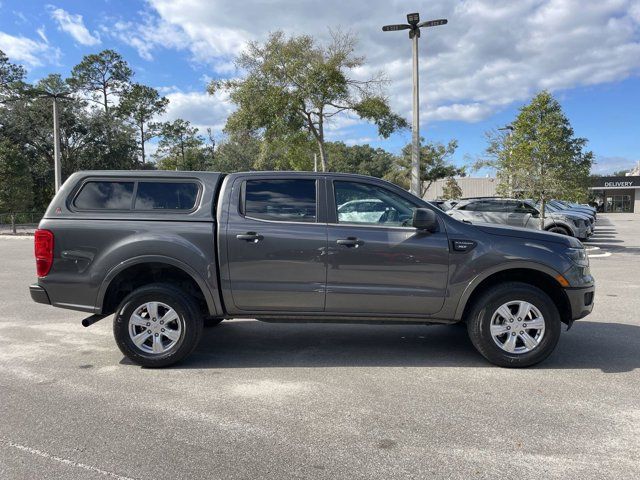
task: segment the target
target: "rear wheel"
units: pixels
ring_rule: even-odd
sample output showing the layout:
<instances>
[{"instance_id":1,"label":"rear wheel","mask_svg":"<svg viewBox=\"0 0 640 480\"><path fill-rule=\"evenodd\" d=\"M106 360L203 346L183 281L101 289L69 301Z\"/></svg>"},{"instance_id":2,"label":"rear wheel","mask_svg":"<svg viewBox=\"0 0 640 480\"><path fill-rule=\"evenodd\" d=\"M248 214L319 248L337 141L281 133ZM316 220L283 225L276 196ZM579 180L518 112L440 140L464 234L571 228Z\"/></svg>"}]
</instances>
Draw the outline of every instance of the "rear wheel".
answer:
<instances>
[{"instance_id":1,"label":"rear wheel","mask_svg":"<svg viewBox=\"0 0 640 480\"><path fill-rule=\"evenodd\" d=\"M135 290L124 299L117 311L114 321L114 335L118 346L125 356L137 364L147 367L165 367L181 361L195 349L202 334L203 323L200 312L195 301L181 290L170 285L154 284Z\"/></svg>"},{"instance_id":2,"label":"rear wheel","mask_svg":"<svg viewBox=\"0 0 640 480\"><path fill-rule=\"evenodd\" d=\"M555 348L559 339L561 328L560 316L557 308L549 296L541 290L531 285L517 282L510 282L501 284L489 290L474 302L467 319L468 332L473 345L489 361L502 367L524 367L536 364L547 358Z\"/></svg>"}]
</instances>

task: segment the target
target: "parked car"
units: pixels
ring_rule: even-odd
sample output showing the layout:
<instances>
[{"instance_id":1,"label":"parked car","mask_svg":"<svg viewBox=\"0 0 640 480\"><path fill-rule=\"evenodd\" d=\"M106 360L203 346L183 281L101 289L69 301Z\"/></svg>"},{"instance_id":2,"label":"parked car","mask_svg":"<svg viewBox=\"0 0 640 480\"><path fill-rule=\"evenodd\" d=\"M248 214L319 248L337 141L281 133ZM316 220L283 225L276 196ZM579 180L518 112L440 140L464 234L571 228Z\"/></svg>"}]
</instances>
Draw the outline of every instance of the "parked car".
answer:
<instances>
[{"instance_id":1,"label":"parked car","mask_svg":"<svg viewBox=\"0 0 640 480\"><path fill-rule=\"evenodd\" d=\"M338 216L345 221L352 221L365 222L374 224L379 223L384 223L389 220L389 215L393 216L398 215L398 211L394 209L381 199L373 198L368 199L350 200L337 207ZM393 219L403 223L408 222L411 218L410 212L407 212L404 217L400 216Z\"/></svg>"},{"instance_id":2,"label":"parked car","mask_svg":"<svg viewBox=\"0 0 640 480\"><path fill-rule=\"evenodd\" d=\"M429 202L432 203L445 212L453 208L458 202L455 200L435 200Z\"/></svg>"},{"instance_id":3,"label":"parked car","mask_svg":"<svg viewBox=\"0 0 640 480\"><path fill-rule=\"evenodd\" d=\"M547 232L458 222L430 204L383 180L351 174L265 172L233 173L149 171L98 171L73 173L54 197L35 235L37 282L29 288L34 301L93 314L82 321L86 327L114 313L113 330L118 348L132 361L148 367L165 367L186 358L198 344L204 325L238 317L270 321L443 324L465 321L472 344L487 360L501 366L520 367L536 364L555 350L563 323L568 325L592 312L595 287L586 253L579 240ZM362 212L344 205L375 204Z\"/></svg>"},{"instance_id":4,"label":"parked car","mask_svg":"<svg viewBox=\"0 0 640 480\"><path fill-rule=\"evenodd\" d=\"M558 200L550 200L548 203L557 208L561 210L566 210L585 213L590 216L595 223L597 216L596 210L591 207L587 207L576 204L572 205L567 202L563 202Z\"/></svg>"},{"instance_id":5,"label":"parked car","mask_svg":"<svg viewBox=\"0 0 640 480\"><path fill-rule=\"evenodd\" d=\"M597 210L596 208L587 204L581 204L574 202L570 202L561 200L557 200L557 201L570 208L577 209L581 209L589 211L593 213L594 214L596 214Z\"/></svg>"},{"instance_id":6,"label":"parked car","mask_svg":"<svg viewBox=\"0 0 640 480\"><path fill-rule=\"evenodd\" d=\"M484 197L474 199L464 200L459 203L452 210L446 211L449 215L459 220L471 223L484 223L508 225L521 228L540 229L541 214L532 201L507 198ZM575 237L579 239L586 239L591 233L588 222L579 216L571 213L556 213L546 214L543 229L547 231Z\"/></svg>"},{"instance_id":7,"label":"parked car","mask_svg":"<svg viewBox=\"0 0 640 480\"><path fill-rule=\"evenodd\" d=\"M587 225L589 232L589 236L593 234L595 230L595 220L593 216L586 212L582 211L567 209L561 209L557 207L550 203L545 203L545 214L548 212L553 214L570 216L570 217L583 219ZM536 208L540 209L541 207L540 203L536 203Z\"/></svg>"}]
</instances>

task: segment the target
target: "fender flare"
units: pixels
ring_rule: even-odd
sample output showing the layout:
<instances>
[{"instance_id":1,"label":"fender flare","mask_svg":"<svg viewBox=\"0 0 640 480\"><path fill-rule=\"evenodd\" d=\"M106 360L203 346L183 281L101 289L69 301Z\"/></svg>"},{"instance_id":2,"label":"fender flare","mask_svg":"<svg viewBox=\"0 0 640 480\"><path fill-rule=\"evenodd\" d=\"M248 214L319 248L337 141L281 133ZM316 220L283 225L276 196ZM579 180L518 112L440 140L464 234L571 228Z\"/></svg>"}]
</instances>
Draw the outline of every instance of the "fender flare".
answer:
<instances>
[{"instance_id":1,"label":"fender flare","mask_svg":"<svg viewBox=\"0 0 640 480\"><path fill-rule=\"evenodd\" d=\"M522 269L534 270L547 275L554 280L556 276L561 273L541 263L526 261L515 261L498 265L484 271L475 277L465 288L458 302L455 313L455 320L461 320L465 309L469 300L478 286L485 280L492 275L509 270Z\"/></svg>"},{"instance_id":2,"label":"fender flare","mask_svg":"<svg viewBox=\"0 0 640 480\"><path fill-rule=\"evenodd\" d=\"M151 263L164 263L180 269L189 275L196 283L202 292L206 302L209 313L216 315L221 314L220 310L210 289L202 277L191 267L187 264L179 260L169 257L161 255L143 255L131 258L120 263L108 272L99 289L96 301L97 310L102 313L102 310L106 293L114 278L120 273L128 268L138 264Z\"/></svg>"}]
</instances>

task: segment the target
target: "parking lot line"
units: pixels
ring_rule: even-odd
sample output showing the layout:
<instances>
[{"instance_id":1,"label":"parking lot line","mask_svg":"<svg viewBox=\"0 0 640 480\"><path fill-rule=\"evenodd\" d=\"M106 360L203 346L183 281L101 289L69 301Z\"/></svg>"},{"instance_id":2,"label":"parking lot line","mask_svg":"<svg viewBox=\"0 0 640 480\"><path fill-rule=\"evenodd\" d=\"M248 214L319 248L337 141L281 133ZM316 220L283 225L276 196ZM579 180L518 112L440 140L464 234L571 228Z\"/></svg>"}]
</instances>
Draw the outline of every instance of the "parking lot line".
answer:
<instances>
[{"instance_id":1,"label":"parking lot line","mask_svg":"<svg viewBox=\"0 0 640 480\"><path fill-rule=\"evenodd\" d=\"M0 443L12 448L25 452L60 463L70 466L82 469L120 480L136 480L132 478L124 476L111 472L103 470L97 467L78 462L51 454L44 451L23 445L3 439L0 439Z\"/></svg>"}]
</instances>

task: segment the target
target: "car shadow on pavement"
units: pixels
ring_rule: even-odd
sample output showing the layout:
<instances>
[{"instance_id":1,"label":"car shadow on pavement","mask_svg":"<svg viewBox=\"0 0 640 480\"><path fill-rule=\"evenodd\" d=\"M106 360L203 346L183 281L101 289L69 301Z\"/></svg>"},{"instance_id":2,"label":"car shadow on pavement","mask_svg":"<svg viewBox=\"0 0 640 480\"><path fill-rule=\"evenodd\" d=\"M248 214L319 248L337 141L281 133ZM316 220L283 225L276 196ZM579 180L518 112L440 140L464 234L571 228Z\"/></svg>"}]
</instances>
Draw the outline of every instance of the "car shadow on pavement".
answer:
<instances>
[{"instance_id":1,"label":"car shadow on pavement","mask_svg":"<svg viewBox=\"0 0 640 480\"><path fill-rule=\"evenodd\" d=\"M468 339L465 326L379 325L300 324L273 324L256 321L230 321L205 331L202 341L196 351L176 368L198 369L207 368L250 368L283 367L289 368L358 367L493 367L476 352ZM607 373L628 372L640 367L640 326L624 324L578 321L569 332L563 331L556 351L545 361L532 368L549 369L597 369Z\"/></svg>"}]
</instances>

